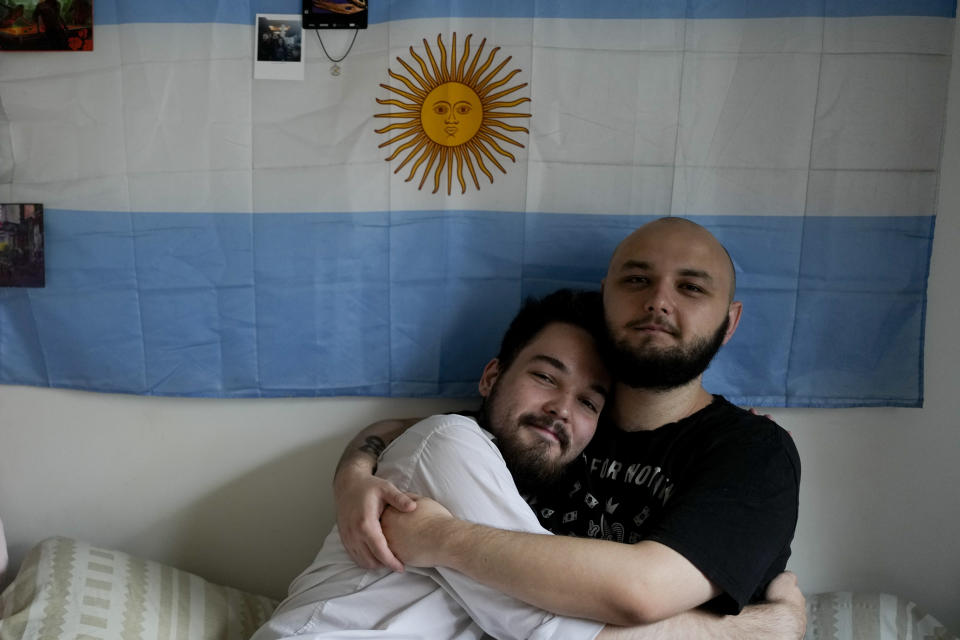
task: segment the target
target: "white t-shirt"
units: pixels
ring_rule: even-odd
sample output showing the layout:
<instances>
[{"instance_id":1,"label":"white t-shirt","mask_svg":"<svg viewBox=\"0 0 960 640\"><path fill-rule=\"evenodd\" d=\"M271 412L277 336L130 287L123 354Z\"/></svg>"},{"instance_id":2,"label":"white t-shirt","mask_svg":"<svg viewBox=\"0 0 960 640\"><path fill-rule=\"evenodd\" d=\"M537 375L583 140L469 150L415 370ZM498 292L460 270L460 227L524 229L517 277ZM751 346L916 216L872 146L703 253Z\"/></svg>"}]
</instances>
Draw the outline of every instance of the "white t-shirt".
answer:
<instances>
[{"instance_id":1,"label":"white t-shirt","mask_svg":"<svg viewBox=\"0 0 960 640\"><path fill-rule=\"evenodd\" d=\"M366 570L351 562L335 526L312 565L292 582L288 598L282 602L269 622L254 635L252 640L272 640L291 636L330 639L398 639L476 640L487 634L500 639L593 639L603 627L602 623L553 615L476 582L449 568L427 569L408 568L403 574L384 569ZM437 415L415 424L383 451L376 474L394 483L399 489L434 498L461 519L496 527L549 535L519 493L492 436L471 419L457 415Z\"/></svg>"}]
</instances>

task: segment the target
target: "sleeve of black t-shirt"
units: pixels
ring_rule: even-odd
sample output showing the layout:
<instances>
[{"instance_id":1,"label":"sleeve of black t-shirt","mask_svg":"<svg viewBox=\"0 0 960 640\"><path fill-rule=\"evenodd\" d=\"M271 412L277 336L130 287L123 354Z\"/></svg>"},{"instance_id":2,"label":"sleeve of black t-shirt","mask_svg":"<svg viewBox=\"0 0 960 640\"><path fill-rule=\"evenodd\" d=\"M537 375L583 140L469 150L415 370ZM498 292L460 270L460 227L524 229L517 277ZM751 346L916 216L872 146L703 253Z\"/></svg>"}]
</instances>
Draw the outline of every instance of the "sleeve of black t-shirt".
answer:
<instances>
[{"instance_id":1,"label":"sleeve of black t-shirt","mask_svg":"<svg viewBox=\"0 0 960 640\"><path fill-rule=\"evenodd\" d=\"M735 614L751 601L761 598L766 585L785 568L797 520L800 468L798 454L789 435L770 421L758 419L733 427L720 436L703 454L696 469L682 489L670 499L664 516L646 538L668 546L685 557L724 592L709 605L720 613Z\"/></svg>"}]
</instances>

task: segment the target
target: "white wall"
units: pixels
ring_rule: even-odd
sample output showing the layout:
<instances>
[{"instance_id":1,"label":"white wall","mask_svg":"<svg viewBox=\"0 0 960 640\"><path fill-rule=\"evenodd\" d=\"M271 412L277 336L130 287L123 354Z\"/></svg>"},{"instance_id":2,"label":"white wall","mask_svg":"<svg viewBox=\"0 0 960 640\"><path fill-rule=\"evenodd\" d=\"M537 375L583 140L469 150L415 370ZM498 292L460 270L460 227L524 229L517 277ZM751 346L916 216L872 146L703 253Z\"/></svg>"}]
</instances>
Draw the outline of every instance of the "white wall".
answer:
<instances>
[{"instance_id":1,"label":"white wall","mask_svg":"<svg viewBox=\"0 0 960 640\"><path fill-rule=\"evenodd\" d=\"M13 566L38 539L59 534L165 561L218 582L276 596L283 595L291 578L311 560L333 523L330 483L338 456L359 426L390 415L426 415L463 406L463 402L368 399L207 400L150 398L19 387L0 387L0 515L6 528Z\"/></svg>"},{"instance_id":2,"label":"white wall","mask_svg":"<svg viewBox=\"0 0 960 640\"><path fill-rule=\"evenodd\" d=\"M0 386L0 515L6 524L14 565L33 542L52 534L65 534L177 565L219 582L275 595L282 594L289 579L312 557L332 522L329 482L340 450L358 426L389 415L421 415L462 406L462 402L365 399L218 401L112 396L55 390ZM952 71L942 186L927 308L926 400L924 409L776 410L773 416L794 434L804 465L800 521L791 564L808 592L845 589L894 592L915 601L956 632L960 630L960 389L956 362L960 362L960 287L960 179L960 63ZM960 62L960 31L953 56Z\"/></svg>"}]
</instances>

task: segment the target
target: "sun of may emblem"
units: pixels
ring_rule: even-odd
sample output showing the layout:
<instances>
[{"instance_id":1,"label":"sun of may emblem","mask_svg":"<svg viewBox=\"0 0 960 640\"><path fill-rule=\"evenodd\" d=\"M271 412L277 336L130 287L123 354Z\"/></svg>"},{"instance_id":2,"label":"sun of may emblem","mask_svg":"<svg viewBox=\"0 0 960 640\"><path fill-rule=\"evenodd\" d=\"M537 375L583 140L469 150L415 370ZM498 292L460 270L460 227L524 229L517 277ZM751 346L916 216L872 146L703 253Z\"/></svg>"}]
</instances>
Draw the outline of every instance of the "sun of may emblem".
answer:
<instances>
[{"instance_id":1,"label":"sun of may emblem","mask_svg":"<svg viewBox=\"0 0 960 640\"><path fill-rule=\"evenodd\" d=\"M467 188L464 169L468 171L475 187L479 191L478 170L494 183L488 163L507 173L500 161L505 157L516 162L515 156L503 148L500 143L524 147L510 134L529 133L526 128L509 124L509 119L529 118L531 114L511 111L515 107L531 101L529 97L509 97L525 87L527 83L506 87L520 70L501 73L512 57L507 58L491 69L500 47L493 48L481 63L486 38L480 44L471 59L471 34L465 38L462 54L457 58L457 33L453 33L449 54L440 34L437 38L438 61L426 39L423 40L427 61L410 47L409 52L420 68L419 74L408 62L396 57L408 74L402 75L388 70L390 77L405 85L405 89L382 84L380 85L400 98L376 99L379 104L390 105L398 109L374 117L400 120L375 131L379 134L396 134L378 147L401 143L386 160L391 161L405 153L404 158L394 170L396 174L412 161L407 182L422 170L419 189L423 188L428 176L433 175L433 193L439 192L445 172L447 195L451 193L454 171L463 194Z\"/></svg>"}]
</instances>

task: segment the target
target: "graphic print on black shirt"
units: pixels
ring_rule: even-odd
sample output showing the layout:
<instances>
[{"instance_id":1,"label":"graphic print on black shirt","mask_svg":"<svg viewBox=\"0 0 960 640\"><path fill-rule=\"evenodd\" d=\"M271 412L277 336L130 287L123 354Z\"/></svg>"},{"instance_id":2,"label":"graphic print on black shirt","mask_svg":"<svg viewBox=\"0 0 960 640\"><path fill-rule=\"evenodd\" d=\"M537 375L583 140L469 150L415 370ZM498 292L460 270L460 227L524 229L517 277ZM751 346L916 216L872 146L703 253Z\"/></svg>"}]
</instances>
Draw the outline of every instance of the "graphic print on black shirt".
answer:
<instances>
[{"instance_id":1,"label":"graphic print on black shirt","mask_svg":"<svg viewBox=\"0 0 960 640\"><path fill-rule=\"evenodd\" d=\"M655 540L682 554L733 599L722 608L734 612L762 594L764 588L786 565L797 518L800 462L790 436L773 422L733 406L718 395L713 403L693 416L651 431L625 432L606 422L599 427L595 438L554 489L529 501L542 524L556 534L595 538L633 544L642 540Z\"/></svg>"},{"instance_id":2,"label":"graphic print on black shirt","mask_svg":"<svg viewBox=\"0 0 960 640\"><path fill-rule=\"evenodd\" d=\"M556 534L595 538L631 543L641 541L643 526L653 513L666 505L674 491L674 484L660 466L638 462L627 464L617 459L594 457L592 450L590 455L584 454L569 469L562 485L568 488L566 496L538 497L530 503L537 512L542 524ZM628 499L624 497L622 488L615 486L618 482L628 485ZM556 505L564 505L560 518L553 518L556 512ZM627 513L627 509L620 508L628 504L636 513Z\"/></svg>"}]
</instances>

